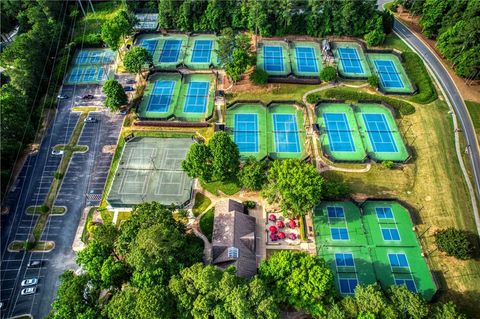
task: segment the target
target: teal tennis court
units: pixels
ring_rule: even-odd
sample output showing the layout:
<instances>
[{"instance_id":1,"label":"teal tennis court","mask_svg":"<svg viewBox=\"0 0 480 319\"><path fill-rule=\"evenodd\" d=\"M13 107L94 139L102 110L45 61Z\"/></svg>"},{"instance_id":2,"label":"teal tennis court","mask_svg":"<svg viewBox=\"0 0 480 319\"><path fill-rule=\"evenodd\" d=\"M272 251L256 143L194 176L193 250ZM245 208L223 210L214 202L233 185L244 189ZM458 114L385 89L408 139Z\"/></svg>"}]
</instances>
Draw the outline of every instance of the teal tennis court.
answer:
<instances>
[{"instance_id":1,"label":"teal tennis court","mask_svg":"<svg viewBox=\"0 0 480 319\"><path fill-rule=\"evenodd\" d=\"M71 70L66 82L69 83L93 83L100 82L106 79L106 76L103 67L99 66L86 67L75 67Z\"/></svg>"},{"instance_id":2,"label":"teal tennis court","mask_svg":"<svg viewBox=\"0 0 480 319\"><path fill-rule=\"evenodd\" d=\"M364 73L364 71L357 51L355 48L339 47L338 49L338 53L342 63L344 71L347 73Z\"/></svg>"},{"instance_id":3,"label":"teal tennis court","mask_svg":"<svg viewBox=\"0 0 480 319\"><path fill-rule=\"evenodd\" d=\"M139 45L140 47L144 48L153 56L155 52L158 42L158 40L154 39L143 39Z\"/></svg>"},{"instance_id":4,"label":"teal tennis court","mask_svg":"<svg viewBox=\"0 0 480 319\"><path fill-rule=\"evenodd\" d=\"M213 42L212 40L195 40L194 45L194 49L193 47L191 62L194 63L208 63L210 62L212 50Z\"/></svg>"},{"instance_id":5,"label":"teal tennis court","mask_svg":"<svg viewBox=\"0 0 480 319\"><path fill-rule=\"evenodd\" d=\"M175 83L174 81L155 81L154 87L150 96L149 102L147 108L147 112L158 112L162 113L166 112L169 108L173 94Z\"/></svg>"},{"instance_id":6,"label":"teal tennis court","mask_svg":"<svg viewBox=\"0 0 480 319\"><path fill-rule=\"evenodd\" d=\"M403 82L400 77L395 65L392 60L374 60L374 64L377 71L379 75L381 83L384 88L403 88L404 86Z\"/></svg>"},{"instance_id":7,"label":"teal tennis court","mask_svg":"<svg viewBox=\"0 0 480 319\"><path fill-rule=\"evenodd\" d=\"M81 50L76 57L74 63L78 65L82 65L103 64L111 64L114 59L114 55L112 51L108 50Z\"/></svg>"},{"instance_id":8,"label":"teal tennis court","mask_svg":"<svg viewBox=\"0 0 480 319\"><path fill-rule=\"evenodd\" d=\"M346 115L343 113L323 113L324 120L331 150L337 152L355 152L355 147L351 132Z\"/></svg>"},{"instance_id":9,"label":"teal tennis court","mask_svg":"<svg viewBox=\"0 0 480 319\"><path fill-rule=\"evenodd\" d=\"M240 114L234 114L234 141L237 145L240 152L255 153L259 151L258 134L258 118L257 114L238 113Z\"/></svg>"},{"instance_id":10,"label":"teal tennis court","mask_svg":"<svg viewBox=\"0 0 480 319\"><path fill-rule=\"evenodd\" d=\"M303 72L318 72L318 66L316 57L314 49L310 47L297 47L295 48L296 52L296 57L297 61L298 71Z\"/></svg>"},{"instance_id":11,"label":"teal tennis court","mask_svg":"<svg viewBox=\"0 0 480 319\"><path fill-rule=\"evenodd\" d=\"M371 143L373 147L374 152L399 152L397 147L393 136L384 114L378 113L379 114L369 113L363 113L362 115L366 126L366 130Z\"/></svg>"},{"instance_id":12,"label":"teal tennis court","mask_svg":"<svg viewBox=\"0 0 480 319\"><path fill-rule=\"evenodd\" d=\"M210 82L195 82L191 81L189 85L183 111L185 113L205 113L207 104L209 88Z\"/></svg>"},{"instance_id":13,"label":"teal tennis court","mask_svg":"<svg viewBox=\"0 0 480 319\"><path fill-rule=\"evenodd\" d=\"M283 60L283 56L282 47L278 46L265 46L263 47L264 61L264 67L265 71L274 71L278 72L280 71L284 71Z\"/></svg>"},{"instance_id":14,"label":"teal tennis court","mask_svg":"<svg viewBox=\"0 0 480 319\"><path fill-rule=\"evenodd\" d=\"M164 63L174 63L178 60L182 44L182 40L166 40L164 43L161 54L160 55L159 62Z\"/></svg>"},{"instance_id":15,"label":"teal tennis court","mask_svg":"<svg viewBox=\"0 0 480 319\"><path fill-rule=\"evenodd\" d=\"M275 146L276 152L285 152L296 153L300 152L300 145L298 135L298 129L297 124L296 115L292 114L273 114L273 124L274 130Z\"/></svg>"}]
</instances>

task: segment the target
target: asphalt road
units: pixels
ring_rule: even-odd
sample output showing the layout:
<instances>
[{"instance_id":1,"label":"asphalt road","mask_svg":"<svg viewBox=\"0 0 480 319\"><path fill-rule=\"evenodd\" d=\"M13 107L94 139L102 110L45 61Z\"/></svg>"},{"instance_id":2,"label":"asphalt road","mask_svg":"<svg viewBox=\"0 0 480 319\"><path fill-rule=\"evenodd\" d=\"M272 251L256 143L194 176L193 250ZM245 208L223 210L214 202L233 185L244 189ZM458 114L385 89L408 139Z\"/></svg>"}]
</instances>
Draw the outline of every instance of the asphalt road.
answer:
<instances>
[{"instance_id":1,"label":"asphalt road","mask_svg":"<svg viewBox=\"0 0 480 319\"><path fill-rule=\"evenodd\" d=\"M474 187L480 197L480 153L478 144L476 139L474 127L463 99L454 82L445 68L433 52L404 25L395 19L393 30L416 51L417 54L421 55L424 60L429 66L438 80L442 87L446 96L451 103L460 121L461 125L467 144L468 157L470 158L475 183ZM480 225L477 224L477 228L480 228Z\"/></svg>"},{"instance_id":2,"label":"asphalt road","mask_svg":"<svg viewBox=\"0 0 480 319\"><path fill-rule=\"evenodd\" d=\"M90 86L74 87L70 86L63 89L62 94L66 94L72 98L59 102L56 119L44 137L37 154L29 156L12 191L8 194L7 203L10 209L9 214L1 216L0 225L1 243L0 286L0 299L6 306L1 313L1 319L23 314L30 314L35 318L44 318L50 311L59 282L59 276L67 269L77 269L72 245L78 224L84 207L91 202L85 194L92 193L98 194L97 200L101 195L113 154L103 152L104 145L115 145L121 128L122 116L111 114L107 111L90 113L98 122L85 124L79 139L79 145L87 145L89 149L86 153L78 153L73 156L54 205L65 206L68 211L62 216L53 216L49 218L40 240L55 240L55 249L47 253L36 253L26 252L14 253L6 251L8 244L14 240L25 240L35 225L36 218L25 214L26 208L31 205L41 205L45 199L61 157L51 155L51 149L54 145L67 143L78 120L80 114L71 112L71 107L78 106L86 103L100 106L104 103L99 86ZM20 283L24 278L39 277L36 294L28 296L20 296ZM30 260L44 260L42 268L30 269L25 267ZM79 97L85 94L92 94L96 96L95 100L86 102Z\"/></svg>"}]
</instances>

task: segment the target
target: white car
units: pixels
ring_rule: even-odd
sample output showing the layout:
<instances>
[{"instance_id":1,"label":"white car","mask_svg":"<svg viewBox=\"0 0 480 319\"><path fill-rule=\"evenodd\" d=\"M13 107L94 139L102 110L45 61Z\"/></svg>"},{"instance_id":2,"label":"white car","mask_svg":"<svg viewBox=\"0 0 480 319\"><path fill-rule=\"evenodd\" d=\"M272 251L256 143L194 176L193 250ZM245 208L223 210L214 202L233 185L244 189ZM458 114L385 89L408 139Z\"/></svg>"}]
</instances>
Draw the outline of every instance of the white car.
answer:
<instances>
[{"instance_id":1,"label":"white car","mask_svg":"<svg viewBox=\"0 0 480 319\"><path fill-rule=\"evenodd\" d=\"M68 99L69 97L67 95L61 94L57 96L57 99L62 99L60 100L64 99Z\"/></svg>"},{"instance_id":2,"label":"white car","mask_svg":"<svg viewBox=\"0 0 480 319\"><path fill-rule=\"evenodd\" d=\"M25 288L21 290L21 295L30 295L36 293L36 287L28 287L30 288Z\"/></svg>"},{"instance_id":3,"label":"white car","mask_svg":"<svg viewBox=\"0 0 480 319\"><path fill-rule=\"evenodd\" d=\"M85 118L84 122L87 123L96 123L97 121L97 119L93 117L89 116L90 117Z\"/></svg>"},{"instance_id":4,"label":"white car","mask_svg":"<svg viewBox=\"0 0 480 319\"><path fill-rule=\"evenodd\" d=\"M64 154L64 151L62 150L58 150L52 149L52 150L51 154L54 155L60 156Z\"/></svg>"},{"instance_id":5,"label":"white car","mask_svg":"<svg viewBox=\"0 0 480 319\"><path fill-rule=\"evenodd\" d=\"M38 283L38 279L36 278L28 278L30 279L26 279L21 282L21 286L24 287L26 287L30 286L35 285Z\"/></svg>"}]
</instances>

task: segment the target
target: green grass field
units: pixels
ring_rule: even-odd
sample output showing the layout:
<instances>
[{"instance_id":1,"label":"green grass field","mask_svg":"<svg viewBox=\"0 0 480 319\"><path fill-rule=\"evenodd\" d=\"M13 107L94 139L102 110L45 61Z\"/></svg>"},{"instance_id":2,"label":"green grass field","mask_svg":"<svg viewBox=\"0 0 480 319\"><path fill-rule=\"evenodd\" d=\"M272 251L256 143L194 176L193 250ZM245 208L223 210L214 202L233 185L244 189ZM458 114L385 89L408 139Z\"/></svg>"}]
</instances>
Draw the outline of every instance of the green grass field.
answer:
<instances>
[{"instance_id":1,"label":"green grass field","mask_svg":"<svg viewBox=\"0 0 480 319\"><path fill-rule=\"evenodd\" d=\"M478 103L471 101L465 101L468 110L474 126L478 138L480 139L480 103Z\"/></svg>"},{"instance_id":2,"label":"green grass field","mask_svg":"<svg viewBox=\"0 0 480 319\"><path fill-rule=\"evenodd\" d=\"M213 207L207 211L201 218L199 224L200 228L203 233L208 239L211 243L212 239L213 228L214 216L214 207Z\"/></svg>"},{"instance_id":3,"label":"green grass field","mask_svg":"<svg viewBox=\"0 0 480 319\"><path fill-rule=\"evenodd\" d=\"M211 202L210 198L206 196L201 193L196 193L195 197L195 201L194 205L192 209L194 216L198 216L199 215L207 209L211 203Z\"/></svg>"}]
</instances>

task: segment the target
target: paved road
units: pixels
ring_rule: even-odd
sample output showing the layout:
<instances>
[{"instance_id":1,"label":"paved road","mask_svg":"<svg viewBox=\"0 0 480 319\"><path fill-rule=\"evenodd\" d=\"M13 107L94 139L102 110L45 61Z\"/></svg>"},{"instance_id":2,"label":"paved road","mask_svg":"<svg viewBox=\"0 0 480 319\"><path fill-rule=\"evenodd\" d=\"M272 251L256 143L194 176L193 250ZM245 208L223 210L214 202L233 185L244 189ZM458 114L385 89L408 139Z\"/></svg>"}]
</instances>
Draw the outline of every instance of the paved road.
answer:
<instances>
[{"instance_id":1,"label":"paved road","mask_svg":"<svg viewBox=\"0 0 480 319\"><path fill-rule=\"evenodd\" d=\"M476 191L480 197L480 153L473 125L467 109L463 99L449 74L433 52L404 25L395 18L393 30L419 54L429 66L438 80L442 87L446 96L451 103L459 118L468 147L468 155L472 165ZM477 228L480 226L477 223Z\"/></svg>"},{"instance_id":2,"label":"paved road","mask_svg":"<svg viewBox=\"0 0 480 319\"><path fill-rule=\"evenodd\" d=\"M1 253L0 300L6 304L6 308L1 314L2 318L31 313L34 318L44 318L50 311L59 282L58 277L64 270L77 268L74 260L75 255L71 247L82 212L87 203L85 194L93 191L101 194L106 178L96 179L96 184L91 183L93 177L107 175L112 154L102 152L104 145L116 144L123 117L105 112L95 112L90 115L98 119L98 123L86 123L80 136L78 143L89 147L88 153L74 154L64 178L55 205L67 206L67 213L62 216L53 216L49 218L41 240L54 240L57 247L50 253L32 253L28 252L12 253L6 250L8 244L13 240L25 240L35 224L36 217L25 215L26 208L31 205L40 205L44 201L61 157L51 155L51 149L54 145L67 143L79 117L78 113L70 112L71 107L86 103L77 97L88 93L100 97L87 103L101 105L103 99L97 86L87 86L85 87L65 87L62 93L74 98L59 102L56 119L44 138L37 154L29 157L21 172L15 187L8 195L7 203L10 208L10 213L1 217ZM39 277L38 291L34 296L20 296L20 281L28 277ZM40 260L45 261L42 267L37 269L26 269L29 260Z\"/></svg>"}]
</instances>

